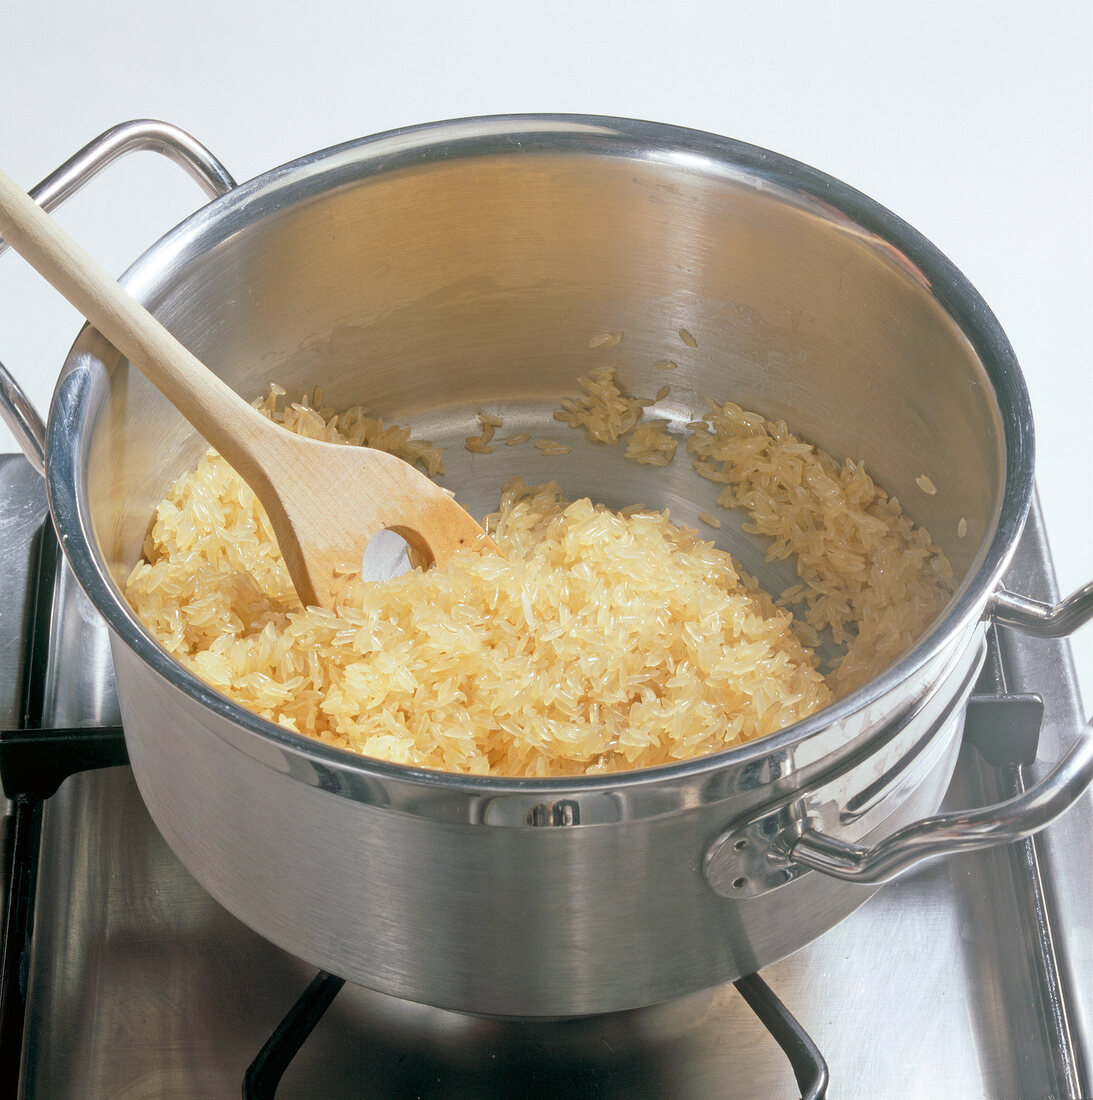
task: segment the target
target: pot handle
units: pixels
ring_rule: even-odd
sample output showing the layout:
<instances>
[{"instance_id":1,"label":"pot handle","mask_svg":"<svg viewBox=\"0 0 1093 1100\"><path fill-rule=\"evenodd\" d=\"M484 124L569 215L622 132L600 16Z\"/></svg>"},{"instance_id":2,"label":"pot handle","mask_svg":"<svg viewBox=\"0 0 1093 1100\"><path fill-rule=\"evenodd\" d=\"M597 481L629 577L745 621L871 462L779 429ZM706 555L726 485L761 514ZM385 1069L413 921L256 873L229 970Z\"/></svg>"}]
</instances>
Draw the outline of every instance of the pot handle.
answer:
<instances>
[{"instance_id":1,"label":"pot handle","mask_svg":"<svg viewBox=\"0 0 1093 1100\"><path fill-rule=\"evenodd\" d=\"M1044 603L1003 589L997 591L988 607L988 613L994 622L1015 628L1027 634L1042 638L1061 638L1067 636L1093 618L1093 582L1090 582L1055 604Z\"/></svg>"},{"instance_id":2,"label":"pot handle","mask_svg":"<svg viewBox=\"0 0 1093 1100\"><path fill-rule=\"evenodd\" d=\"M1025 838L1045 827L1072 806L1093 781L1093 725L1092 721L1052 772L1032 788L1017 797L990 807L924 818L901 829L872 847L855 846L806 827L788 852L790 861L847 881L868 884L887 882L923 860L995 846Z\"/></svg>"},{"instance_id":3,"label":"pot handle","mask_svg":"<svg viewBox=\"0 0 1093 1100\"><path fill-rule=\"evenodd\" d=\"M142 119L119 124L96 137L30 191L31 197L47 212L55 209L111 163L133 152L144 151L159 153L180 166L193 178L211 199L236 187L234 179L211 152L180 128L161 121ZM45 426L37 410L4 366L0 362L0 415L11 430L30 463L40 474L45 475ZM0 239L0 255L7 247L7 243Z\"/></svg>"},{"instance_id":4,"label":"pot handle","mask_svg":"<svg viewBox=\"0 0 1093 1100\"><path fill-rule=\"evenodd\" d=\"M2 363L0 361L0 415L12 432L24 454L37 472L45 477L45 425L38 411Z\"/></svg>"},{"instance_id":5,"label":"pot handle","mask_svg":"<svg viewBox=\"0 0 1093 1100\"><path fill-rule=\"evenodd\" d=\"M805 829L788 854L796 863L845 880L873 884L891 880L919 862L937 856L945 856L1015 841L1032 835L1064 813L1093 782L1093 726L1091 722L1054 770L1033 788L1004 803L982 809L927 818L907 826L870 848L848 843L811 829ZM992 621L1040 638L1063 638L1093 618L1093 581L1053 605L1001 589L987 608Z\"/></svg>"}]
</instances>

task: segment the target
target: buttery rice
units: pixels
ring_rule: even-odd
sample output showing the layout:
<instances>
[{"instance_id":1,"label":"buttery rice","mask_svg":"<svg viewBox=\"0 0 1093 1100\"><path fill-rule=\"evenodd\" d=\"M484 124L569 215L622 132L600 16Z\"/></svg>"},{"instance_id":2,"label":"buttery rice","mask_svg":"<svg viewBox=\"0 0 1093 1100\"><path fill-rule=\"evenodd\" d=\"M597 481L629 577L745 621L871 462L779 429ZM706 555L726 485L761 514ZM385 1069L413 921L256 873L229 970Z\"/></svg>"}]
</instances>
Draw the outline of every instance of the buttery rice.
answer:
<instances>
[{"instance_id":1,"label":"buttery rice","mask_svg":"<svg viewBox=\"0 0 1093 1100\"><path fill-rule=\"evenodd\" d=\"M767 560L794 558L801 583L780 594L779 604L804 606L804 620L797 631L811 645L819 631L829 631L834 643L846 646L845 655L826 679L836 695L844 695L879 674L914 644L943 609L954 589L952 565L924 528L916 527L903 512L899 502L874 483L862 463L849 459L842 463L791 433L784 421L772 422L729 401L721 406L713 402L705 420L691 424L687 449L697 457L692 466L703 477L725 485L717 501L724 508L745 508L750 518L742 529L770 538Z\"/></svg>"},{"instance_id":2,"label":"buttery rice","mask_svg":"<svg viewBox=\"0 0 1093 1100\"><path fill-rule=\"evenodd\" d=\"M730 556L662 514L632 506L616 513L587 500L565 501L554 484L532 488L513 480L487 525L504 558L460 552L447 565L376 584L347 569L334 610L300 607L263 510L242 480L212 451L175 484L160 508L125 593L142 621L171 654L210 685L280 726L367 756L444 771L515 776L573 775L648 767L703 755L782 729L875 675L916 640L949 598L952 574L945 557L855 462L839 463L775 424L728 402L687 427L697 473L724 486L718 504L748 510L749 529L772 538L770 557L796 556L800 583L774 601L741 573ZM436 472L443 468L439 449L356 409L335 417L316 396L278 411L276 387L261 407L292 430L322 438L380 446ZM629 398L616 386L613 372L593 372L560 418L611 444L635 430L647 400ZM825 630L847 652L826 678L812 649ZM663 455L664 424L650 421L649 449ZM485 446L501 419L481 415Z\"/></svg>"}]
</instances>

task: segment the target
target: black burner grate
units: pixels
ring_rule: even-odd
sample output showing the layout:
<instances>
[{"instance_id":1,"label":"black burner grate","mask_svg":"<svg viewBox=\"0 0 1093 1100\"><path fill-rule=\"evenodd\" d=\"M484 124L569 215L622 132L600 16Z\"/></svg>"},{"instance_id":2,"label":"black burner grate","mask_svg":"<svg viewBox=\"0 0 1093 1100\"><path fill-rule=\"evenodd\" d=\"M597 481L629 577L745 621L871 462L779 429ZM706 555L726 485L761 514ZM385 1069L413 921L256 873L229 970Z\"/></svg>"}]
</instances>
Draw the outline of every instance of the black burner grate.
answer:
<instances>
[{"instance_id":1,"label":"black burner grate","mask_svg":"<svg viewBox=\"0 0 1093 1100\"><path fill-rule=\"evenodd\" d=\"M245 1074L242 1092L243 1100L273 1100L283 1075L313 1030L344 986L344 979L320 971L292 1007L253 1061ZM827 1064L815 1043L758 974L753 974L735 981L735 986L760 1021L776 1041L789 1060L803 1100L822 1100L827 1094L829 1075Z\"/></svg>"}]
</instances>

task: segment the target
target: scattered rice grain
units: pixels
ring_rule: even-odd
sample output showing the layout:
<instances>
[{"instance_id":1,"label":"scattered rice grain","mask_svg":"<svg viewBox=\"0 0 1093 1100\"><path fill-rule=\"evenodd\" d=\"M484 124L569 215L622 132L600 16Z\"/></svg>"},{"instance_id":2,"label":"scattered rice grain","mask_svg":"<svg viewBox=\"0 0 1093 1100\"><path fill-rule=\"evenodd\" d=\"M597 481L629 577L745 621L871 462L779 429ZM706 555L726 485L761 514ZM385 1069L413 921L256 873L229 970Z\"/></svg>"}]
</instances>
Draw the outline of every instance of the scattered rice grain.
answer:
<instances>
[{"instance_id":1,"label":"scattered rice grain","mask_svg":"<svg viewBox=\"0 0 1093 1100\"><path fill-rule=\"evenodd\" d=\"M465 448L472 453L492 453L492 447L488 446L494 435L497 427L503 426L504 421L500 416L478 412L478 419L483 431L480 435L465 438Z\"/></svg>"},{"instance_id":2,"label":"scattered rice grain","mask_svg":"<svg viewBox=\"0 0 1093 1100\"><path fill-rule=\"evenodd\" d=\"M577 380L585 394L576 398L562 398L560 409L554 412L554 418L568 424L574 428L583 427L594 441L613 444L634 428L642 414L643 402L624 393L616 382L616 369L612 367L599 367Z\"/></svg>"},{"instance_id":3,"label":"scattered rice grain","mask_svg":"<svg viewBox=\"0 0 1093 1100\"><path fill-rule=\"evenodd\" d=\"M641 423L633 430L628 439L624 457L637 463L665 467L673 460L679 441L668 433L666 420L652 420Z\"/></svg>"},{"instance_id":4,"label":"scattered rice grain","mask_svg":"<svg viewBox=\"0 0 1093 1100\"><path fill-rule=\"evenodd\" d=\"M543 456L563 455L571 453L571 447L555 440L547 439L540 439L533 441L533 446L537 448Z\"/></svg>"},{"instance_id":5,"label":"scattered rice grain","mask_svg":"<svg viewBox=\"0 0 1093 1100\"><path fill-rule=\"evenodd\" d=\"M306 396L282 409L278 407L280 398L286 395L285 387L271 382L264 398L254 403L255 407L290 431L334 442L367 446L394 454L411 464L419 464L431 478L445 474L442 451L429 440L413 439L410 429L394 424L385 424L381 418L368 416L364 406L353 406L329 420L309 408Z\"/></svg>"}]
</instances>

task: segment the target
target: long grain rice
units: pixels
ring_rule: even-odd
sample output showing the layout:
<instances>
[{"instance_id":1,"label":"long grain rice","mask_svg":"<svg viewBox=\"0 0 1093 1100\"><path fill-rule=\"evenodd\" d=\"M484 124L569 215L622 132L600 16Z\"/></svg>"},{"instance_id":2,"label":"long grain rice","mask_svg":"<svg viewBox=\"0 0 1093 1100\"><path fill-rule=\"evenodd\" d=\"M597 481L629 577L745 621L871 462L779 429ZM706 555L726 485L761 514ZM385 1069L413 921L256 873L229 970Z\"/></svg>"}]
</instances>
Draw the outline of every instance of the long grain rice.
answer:
<instances>
[{"instance_id":1,"label":"long grain rice","mask_svg":"<svg viewBox=\"0 0 1093 1100\"><path fill-rule=\"evenodd\" d=\"M666 420L650 420L638 424L628 436L624 457L638 463L656 466L666 466L673 460L679 441L669 433Z\"/></svg>"},{"instance_id":2,"label":"long grain rice","mask_svg":"<svg viewBox=\"0 0 1093 1100\"><path fill-rule=\"evenodd\" d=\"M562 399L560 410L554 412L554 418L568 424L574 428L583 427L594 441L613 444L633 429L642 415L643 408L653 402L626 395L616 383L616 367L600 367L579 378L578 385L585 391L582 397Z\"/></svg>"},{"instance_id":3,"label":"long grain rice","mask_svg":"<svg viewBox=\"0 0 1093 1100\"><path fill-rule=\"evenodd\" d=\"M301 608L261 507L239 477L213 451L175 485L162 505L125 591L141 620L172 655L215 688L284 728L367 756L444 771L536 776L590 773L645 767L700 756L786 727L877 674L918 638L952 592L952 574L945 556L853 460L840 463L790 433L786 426L726 402L686 426L696 472L722 486L718 504L748 510L747 529L771 539L769 558L795 557L800 580L775 602L711 543L636 504L615 513L585 500L566 502L555 486L507 485L488 526L504 557L458 553L446 569L417 570L381 584L362 581L358 563L346 563L335 609ZM356 408L336 416L321 407L321 394L277 408L283 391L273 386L262 410L302 434L387 448L436 472L443 469L439 449ZM637 422L650 401L626 396L610 369L579 380L584 393L559 415L597 439L666 453L664 421ZM846 647L846 655L825 679L813 651L825 632ZM482 413L483 447L501 422ZM534 441L546 455L570 450L555 440Z\"/></svg>"},{"instance_id":4,"label":"long grain rice","mask_svg":"<svg viewBox=\"0 0 1093 1100\"><path fill-rule=\"evenodd\" d=\"M750 518L743 530L769 537L768 560L794 558L802 585L793 598L805 605L805 621L816 631L829 630L836 644L846 645L846 654L827 680L836 694L843 695L876 676L913 645L942 610L953 590L953 573L949 561L924 528L914 526L899 504L872 481L862 463L849 459L841 463L790 432L784 421L773 422L730 402L712 406L705 420L691 423L688 450L697 456L693 469L707 479L725 485L717 502L725 508L745 508Z\"/></svg>"}]
</instances>

